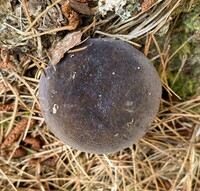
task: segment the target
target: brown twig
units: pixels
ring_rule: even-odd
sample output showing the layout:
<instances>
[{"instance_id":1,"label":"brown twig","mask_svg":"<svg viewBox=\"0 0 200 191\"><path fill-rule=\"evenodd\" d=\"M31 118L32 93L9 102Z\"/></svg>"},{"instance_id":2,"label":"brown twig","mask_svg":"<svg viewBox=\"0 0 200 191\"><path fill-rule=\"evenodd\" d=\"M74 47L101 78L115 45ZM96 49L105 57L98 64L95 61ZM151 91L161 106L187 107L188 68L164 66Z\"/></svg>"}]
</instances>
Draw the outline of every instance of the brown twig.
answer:
<instances>
[{"instance_id":1,"label":"brown twig","mask_svg":"<svg viewBox=\"0 0 200 191\"><path fill-rule=\"evenodd\" d=\"M20 1L22 2L25 13L29 23L30 26L32 23L31 19L27 5L25 1L25 0Z\"/></svg>"},{"instance_id":2,"label":"brown twig","mask_svg":"<svg viewBox=\"0 0 200 191\"><path fill-rule=\"evenodd\" d=\"M43 12L39 14L31 24L26 30L25 32L27 32L37 23L39 19L43 16L53 7L57 4L63 0L56 0L53 4L47 7L46 8Z\"/></svg>"}]
</instances>

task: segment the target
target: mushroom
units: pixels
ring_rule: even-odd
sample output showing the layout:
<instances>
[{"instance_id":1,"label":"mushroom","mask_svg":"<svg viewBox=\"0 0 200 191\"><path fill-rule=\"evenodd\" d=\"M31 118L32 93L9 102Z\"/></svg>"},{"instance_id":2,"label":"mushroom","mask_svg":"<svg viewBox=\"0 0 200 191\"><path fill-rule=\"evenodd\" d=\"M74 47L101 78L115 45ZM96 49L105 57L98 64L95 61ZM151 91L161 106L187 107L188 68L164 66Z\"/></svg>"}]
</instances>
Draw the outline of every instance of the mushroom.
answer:
<instances>
[{"instance_id":1,"label":"mushroom","mask_svg":"<svg viewBox=\"0 0 200 191\"><path fill-rule=\"evenodd\" d=\"M39 84L39 98L42 113L47 124L51 131L61 140L66 144L74 148L85 152L103 154L114 152L128 147L137 142L145 133L150 126L158 112L161 96L161 84L160 79L155 69L148 59L140 52L127 43L120 40L114 40L106 38L100 39L90 39L81 45L81 47L88 47L77 52L66 54L57 65L53 66L50 64L45 71L45 75L41 76Z\"/></svg>"}]
</instances>

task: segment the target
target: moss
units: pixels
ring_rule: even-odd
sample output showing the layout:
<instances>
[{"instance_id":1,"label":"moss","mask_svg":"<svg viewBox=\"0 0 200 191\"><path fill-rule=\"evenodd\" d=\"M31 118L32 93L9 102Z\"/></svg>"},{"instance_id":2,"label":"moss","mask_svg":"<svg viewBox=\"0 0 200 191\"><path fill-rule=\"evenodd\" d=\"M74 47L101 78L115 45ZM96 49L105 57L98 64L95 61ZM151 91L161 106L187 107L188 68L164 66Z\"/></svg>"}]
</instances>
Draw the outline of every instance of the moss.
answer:
<instances>
[{"instance_id":1,"label":"moss","mask_svg":"<svg viewBox=\"0 0 200 191\"><path fill-rule=\"evenodd\" d=\"M200 8L200 0L194 0L194 2L186 0L181 0L180 3L180 5L173 11L172 15L173 17L178 15L182 13L191 13L192 11L196 11L198 12ZM173 3L171 3L171 6L173 6L175 2L176 4L177 0L173 0Z\"/></svg>"},{"instance_id":2,"label":"moss","mask_svg":"<svg viewBox=\"0 0 200 191\"><path fill-rule=\"evenodd\" d=\"M192 95L196 94L197 86L197 84L195 80L190 78L191 77L186 75L182 73L181 73L178 78L174 84L172 88L174 92L175 91L184 101L187 97L194 96ZM174 73L172 76L171 74L171 79L169 79L171 82L172 83L175 77Z\"/></svg>"},{"instance_id":3,"label":"moss","mask_svg":"<svg viewBox=\"0 0 200 191\"><path fill-rule=\"evenodd\" d=\"M185 16L185 21L182 22L186 25L186 29L190 32L191 30L194 31L200 31L200 22L199 13L190 13L192 14L187 14L189 15Z\"/></svg>"},{"instance_id":4,"label":"moss","mask_svg":"<svg viewBox=\"0 0 200 191\"><path fill-rule=\"evenodd\" d=\"M179 50L170 62L167 69L167 74L168 80L171 85L173 90L184 100L191 96L198 93L200 86L200 69L199 65L200 61L200 49L199 45L200 41L199 37L194 37ZM182 13L179 18L174 28L170 45L171 49L171 55L182 46L192 35L200 32L200 1L195 1L191 9L191 13ZM175 83L173 85L173 82L178 72L181 67L184 57L187 58L185 63ZM188 3L183 1L182 3ZM184 9L181 11L185 11Z\"/></svg>"},{"instance_id":5,"label":"moss","mask_svg":"<svg viewBox=\"0 0 200 191\"><path fill-rule=\"evenodd\" d=\"M8 129L9 123L8 122L4 122L3 125L3 130L7 130Z\"/></svg>"},{"instance_id":6,"label":"moss","mask_svg":"<svg viewBox=\"0 0 200 191\"><path fill-rule=\"evenodd\" d=\"M167 76L170 84L172 85L172 89L183 99L185 99L195 94L199 91L200 85L200 69L199 65L200 61L199 54L200 56L200 48L197 43L192 42L191 43L187 43L177 54L171 61L168 66L167 72ZM184 38L180 35L176 42L173 42L171 45L174 52L180 45L181 45ZM180 68L181 68L183 57L187 57L186 61L180 73L177 78L175 83L173 85L173 82Z\"/></svg>"}]
</instances>

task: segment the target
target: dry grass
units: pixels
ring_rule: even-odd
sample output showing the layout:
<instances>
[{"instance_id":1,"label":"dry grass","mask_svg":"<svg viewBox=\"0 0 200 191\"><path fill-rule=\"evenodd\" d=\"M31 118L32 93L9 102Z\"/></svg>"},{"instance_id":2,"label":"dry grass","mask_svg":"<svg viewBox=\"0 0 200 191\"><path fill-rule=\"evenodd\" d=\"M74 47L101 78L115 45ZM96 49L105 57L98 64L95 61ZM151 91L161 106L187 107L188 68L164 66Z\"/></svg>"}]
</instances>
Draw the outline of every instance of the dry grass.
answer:
<instances>
[{"instance_id":1,"label":"dry grass","mask_svg":"<svg viewBox=\"0 0 200 191\"><path fill-rule=\"evenodd\" d=\"M96 22L91 22L90 27L84 26L85 36L104 36L104 35L125 40L141 48L141 42L145 41L144 53L152 60L160 60L158 68L167 97L161 100L161 106L157 117L145 136L137 143L126 149L119 152L106 155L99 155L89 154L74 150L70 147L66 146L51 134L44 122L40 111L37 97L38 83L41 73L47 62L48 58L45 53L41 37L45 34L52 34L53 38L60 37L52 33L62 30L71 30L71 28L64 26L46 30L45 23L44 17L53 6L55 9L56 13L60 14L57 0L42 11L32 20L26 5L26 1L21 1L21 5L25 13L18 18L13 17L13 27L8 22L4 25L8 27L7 33L12 31L12 39L20 39L14 44L10 43L10 47L15 50L19 47L26 46L30 43L34 45L33 49L29 47L28 52L20 52L17 59L14 53L11 57L11 61L15 63L15 69L2 70L0 76L0 100L2 105L7 104L12 105L11 110L0 111L0 143L2 144L4 140L16 125L24 118L29 118L24 132L16 142L10 148L12 154L6 157L0 156L0 190L26 191L24 190L34 191L38 190L45 191L55 190L64 191L68 190L73 191L91 190L100 191L200 191L200 185L200 99L200 95L194 95L185 101L178 100L182 95L176 95L168 82L168 76L167 69L174 54L170 54L168 43L170 38L170 33L166 34L166 41L162 44L157 40L156 35L160 28L169 22L172 11L181 4L181 0L177 1L162 1L150 10L144 13L139 13L132 18L126 21L122 21L115 15L111 15L103 19L96 17ZM34 137L40 140L42 147L37 151L30 146L21 141L28 136ZM19 158L13 158L15 151L19 148L26 150L26 155ZM30 123L32 119L37 121L36 125L29 129ZM22 21L17 26L15 19ZM153 50L154 54L150 54Z\"/></svg>"}]
</instances>

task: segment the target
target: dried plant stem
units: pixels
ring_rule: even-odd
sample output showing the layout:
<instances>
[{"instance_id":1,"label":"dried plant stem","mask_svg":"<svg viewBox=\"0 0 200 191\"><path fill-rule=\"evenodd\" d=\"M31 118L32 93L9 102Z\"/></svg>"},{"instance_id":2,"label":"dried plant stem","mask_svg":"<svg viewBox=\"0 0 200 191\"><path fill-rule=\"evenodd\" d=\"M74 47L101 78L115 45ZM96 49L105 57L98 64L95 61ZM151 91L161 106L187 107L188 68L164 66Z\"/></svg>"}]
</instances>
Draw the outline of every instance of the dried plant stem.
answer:
<instances>
[{"instance_id":1,"label":"dried plant stem","mask_svg":"<svg viewBox=\"0 0 200 191\"><path fill-rule=\"evenodd\" d=\"M61 27L53 29L40 33L34 35L30 35L30 36L24 38L23 40L27 40L33 38L45 35L55 33L61 31L69 30L70 31L75 29L74 26L65 26Z\"/></svg>"},{"instance_id":2,"label":"dried plant stem","mask_svg":"<svg viewBox=\"0 0 200 191\"><path fill-rule=\"evenodd\" d=\"M37 16L37 17L26 30L25 32L27 33L37 22L40 18L44 15L53 7L57 4L63 0L56 0L53 4L49 6L41 13Z\"/></svg>"}]
</instances>

